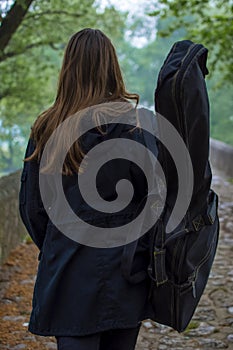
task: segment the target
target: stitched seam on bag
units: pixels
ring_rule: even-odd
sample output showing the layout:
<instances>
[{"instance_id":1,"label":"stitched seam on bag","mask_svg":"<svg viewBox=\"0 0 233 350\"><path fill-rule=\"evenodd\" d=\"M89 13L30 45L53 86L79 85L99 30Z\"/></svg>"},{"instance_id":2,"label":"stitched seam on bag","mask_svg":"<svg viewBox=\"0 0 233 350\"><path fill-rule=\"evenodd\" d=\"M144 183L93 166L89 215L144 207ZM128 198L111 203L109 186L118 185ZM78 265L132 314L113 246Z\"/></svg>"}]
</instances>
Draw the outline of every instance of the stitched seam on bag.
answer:
<instances>
[{"instance_id":1,"label":"stitched seam on bag","mask_svg":"<svg viewBox=\"0 0 233 350\"><path fill-rule=\"evenodd\" d=\"M195 228L196 231L199 231L201 227L201 226L205 226L204 220L203 220L202 216L197 217L199 218L193 220L193 224Z\"/></svg>"}]
</instances>

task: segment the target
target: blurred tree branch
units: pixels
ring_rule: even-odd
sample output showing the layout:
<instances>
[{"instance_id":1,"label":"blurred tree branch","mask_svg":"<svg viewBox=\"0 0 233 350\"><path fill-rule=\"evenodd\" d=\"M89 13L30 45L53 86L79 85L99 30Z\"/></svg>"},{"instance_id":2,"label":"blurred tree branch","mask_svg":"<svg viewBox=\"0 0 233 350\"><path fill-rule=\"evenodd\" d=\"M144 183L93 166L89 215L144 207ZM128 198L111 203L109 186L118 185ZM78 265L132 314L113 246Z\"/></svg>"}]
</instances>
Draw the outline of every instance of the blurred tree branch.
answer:
<instances>
[{"instance_id":1,"label":"blurred tree branch","mask_svg":"<svg viewBox=\"0 0 233 350\"><path fill-rule=\"evenodd\" d=\"M19 51L14 51L1 54L0 55L0 62L1 62L9 58L25 53L25 51L30 50L30 49L42 46L50 45L53 49L57 49L53 43L49 41L48 42L44 41L39 41L39 42L28 45L19 49L17 50Z\"/></svg>"},{"instance_id":2,"label":"blurred tree branch","mask_svg":"<svg viewBox=\"0 0 233 350\"><path fill-rule=\"evenodd\" d=\"M22 1L16 0L11 7L4 17L3 16L0 28L0 52L3 53L3 52L7 46L11 39L14 34L15 33L22 22L24 18L27 13L30 6L34 0L26 0Z\"/></svg>"},{"instance_id":3,"label":"blurred tree branch","mask_svg":"<svg viewBox=\"0 0 233 350\"><path fill-rule=\"evenodd\" d=\"M61 10L57 10L59 11L45 11L32 14L28 15L25 19L25 20L32 19L38 19L42 16L49 15L47 16L56 15L61 15L59 14L65 15L71 17L78 18L84 15L84 13L71 13L67 11Z\"/></svg>"}]
</instances>

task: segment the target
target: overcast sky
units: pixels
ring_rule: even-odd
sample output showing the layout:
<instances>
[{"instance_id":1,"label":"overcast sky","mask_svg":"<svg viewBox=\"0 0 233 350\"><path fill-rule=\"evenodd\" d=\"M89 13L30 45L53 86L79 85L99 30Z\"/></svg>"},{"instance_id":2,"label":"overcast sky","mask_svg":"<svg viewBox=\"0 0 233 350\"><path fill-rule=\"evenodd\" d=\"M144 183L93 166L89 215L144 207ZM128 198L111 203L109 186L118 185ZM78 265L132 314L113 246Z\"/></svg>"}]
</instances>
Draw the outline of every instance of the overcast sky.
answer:
<instances>
[{"instance_id":1,"label":"overcast sky","mask_svg":"<svg viewBox=\"0 0 233 350\"><path fill-rule=\"evenodd\" d=\"M146 8L151 9L152 7L152 1L150 0L133 0L129 1L125 0L98 0L98 2L105 6L109 4L113 4L117 9L124 11L128 11L134 14L141 13L143 8L144 9Z\"/></svg>"},{"instance_id":2,"label":"overcast sky","mask_svg":"<svg viewBox=\"0 0 233 350\"><path fill-rule=\"evenodd\" d=\"M152 11L154 8L152 4L156 2L156 0L153 1L149 0L133 0L129 1L125 0L95 0L102 8L109 5L114 5L115 8L122 11L128 11L129 13L128 19L130 21L132 17L139 17L144 19L143 24L144 22L144 28L141 28L141 33L137 35L129 31L125 34L128 41L130 41L133 45L138 47L142 47L148 43L148 41L154 40L156 33L156 19L153 17L146 16L146 12ZM148 32L151 33L148 38Z\"/></svg>"}]
</instances>

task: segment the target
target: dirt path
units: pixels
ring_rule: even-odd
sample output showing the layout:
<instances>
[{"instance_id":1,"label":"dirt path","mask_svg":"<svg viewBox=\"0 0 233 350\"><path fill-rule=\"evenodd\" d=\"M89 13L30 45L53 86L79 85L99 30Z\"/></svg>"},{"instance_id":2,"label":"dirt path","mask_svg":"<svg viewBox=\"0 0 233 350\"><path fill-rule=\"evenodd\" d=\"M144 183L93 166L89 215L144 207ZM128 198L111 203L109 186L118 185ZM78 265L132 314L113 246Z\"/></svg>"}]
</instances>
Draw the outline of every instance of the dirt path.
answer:
<instances>
[{"instance_id":1,"label":"dirt path","mask_svg":"<svg viewBox=\"0 0 233 350\"><path fill-rule=\"evenodd\" d=\"M213 187L220 196L219 212L221 223L221 229L219 245L213 268L205 291L189 327L183 334L179 334L167 327L156 324L148 320L143 324L138 339L137 350L161 350L172 349L177 350L184 349L188 350L197 349L233 349L233 223L232 219L233 213L233 184L225 180L222 174L217 173L213 178ZM0 335L0 349L16 350L23 349L29 350L33 349L44 350L56 349L54 337L44 337L36 336L28 332L27 328L31 307L31 302L37 266L37 259L38 249L31 243L22 243L11 253L7 261L0 270L0 316L1 320Z\"/></svg>"}]
</instances>

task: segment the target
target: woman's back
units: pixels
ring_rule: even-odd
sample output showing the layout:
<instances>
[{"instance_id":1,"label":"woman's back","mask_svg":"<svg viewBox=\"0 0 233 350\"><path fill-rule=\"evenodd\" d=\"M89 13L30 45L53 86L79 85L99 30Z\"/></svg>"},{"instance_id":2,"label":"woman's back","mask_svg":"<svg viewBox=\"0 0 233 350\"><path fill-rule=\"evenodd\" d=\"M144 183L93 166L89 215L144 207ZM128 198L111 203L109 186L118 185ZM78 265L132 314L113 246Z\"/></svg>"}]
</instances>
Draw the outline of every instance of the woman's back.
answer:
<instances>
[{"instance_id":1,"label":"woman's back","mask_svg":"<svg viewBox=\"0 0 233 350\"><path fill-rule=\"evenodd\" d=\"M147 159L138 154L139 146L146 148L144 137L139 128L134 128L125 121L107 124L107 129L103 133L98 126L99 117L97 112L93 119L94 122L77 142L72 137L78 138L75 128L64 129L64 134L49 147L52 136L74 115L76 128L80 131L83 110L103 103L108 110L109 103L126 102L127 109L137 111L128 100L138 101L140 96L126 92L115 50L108 38L99 30L85 29L72 36L66 48L58 85L57 95L54 104L37 118L32 128L25 156L25 162L21 178L20 199L20 213L27 230L40 251L38 258L39 263L33 298L29 329L33 333L41 335L53 335L58 337L58 349L100 349L134 349L141 321L150 316L151 309L148 302L149 278L145 272L144 277L135 285L124 278L122 270L123 257L134 237L128 240L129 231L124 229L140 211L148 190L148 182L142 170ZM148 242L149 234L135 233L138 244L132 269L132 273L142 271L146 272L149 260ZM113 330L119 331L114 338L102 334ZM98 153L98 147L104 143L109 147L104 149ZM130 161L131 155L141 163L141 169L134 161ZM93 334L98 334L91 348L90 344ZM86 345L80 347L75 345L83 343L83 338ZM60 154L66 150L64 160ZM118 336L124 333L123 342ZM116 114L121 114L121 110L116 109ZM104 346L101 345L100 338L104 340ZM121 233L121 240L116 236ZM67 344L66 337L71 337ZM84 339L85 334L91 336ZM57 171L57 164L61 165Z\"/></svg>"}]
</instances>

